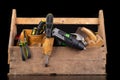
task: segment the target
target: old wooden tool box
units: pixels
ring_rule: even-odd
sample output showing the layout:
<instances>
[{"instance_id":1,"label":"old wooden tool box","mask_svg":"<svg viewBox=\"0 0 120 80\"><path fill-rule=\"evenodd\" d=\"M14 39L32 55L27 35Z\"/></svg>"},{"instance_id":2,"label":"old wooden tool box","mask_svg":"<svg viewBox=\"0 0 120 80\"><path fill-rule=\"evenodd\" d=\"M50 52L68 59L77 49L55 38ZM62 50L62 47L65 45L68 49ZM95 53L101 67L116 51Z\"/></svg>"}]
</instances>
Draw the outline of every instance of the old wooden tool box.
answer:
<instances>
[{"instance_id":1,"label":"old wooden tool box","mask_svg":"<svg viewBox=\"0 0 120 80\"><path fill-rule=\"evenodd\" d=\"M73 24L77 25L81 24L88 25L97 25L98 33L103 39L104 41L104 46L100 47L89 48L85 50L82 50L82 51L69 48L70 47L55 46L52 54L50 58L49 63L50 66L46 68L44 65L43 56L41 52L41 47L39 47L29 46L31 52L32 58L26 61L22 61L21 56L20 50L19 46L14 46L14 39L17 33L17 25L25 25L38 24L41 20L45 20L45 18L44 17L40 17L36 18L35 17L31 18L24 17L17 17L16 11L14 8L12 12L11 27L9 40L8 53L8 57L9 71L8 75L30 75L49 75L53 74L58 76L61 75L74 75L81 76L82 74L82 78L84 75L89 76L105 76L106 74L106 56L107 52L106 43L105 29L104 22L103 10L100 10L97 19L96 17L92 18L66 18L58 17L60 18L55 17L54 20L54 24L69 24L69 25Z\"/></svg>"}]
</instances>

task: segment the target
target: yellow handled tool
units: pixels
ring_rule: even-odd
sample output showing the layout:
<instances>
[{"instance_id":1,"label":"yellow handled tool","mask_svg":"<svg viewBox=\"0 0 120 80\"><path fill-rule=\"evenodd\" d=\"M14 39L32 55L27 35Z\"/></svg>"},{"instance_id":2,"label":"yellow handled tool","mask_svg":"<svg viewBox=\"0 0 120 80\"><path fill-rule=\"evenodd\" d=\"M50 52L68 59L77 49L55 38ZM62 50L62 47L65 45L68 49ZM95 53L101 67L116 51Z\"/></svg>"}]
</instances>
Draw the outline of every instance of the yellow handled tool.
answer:
<instances>
[{"instance_id":1,"label":"yellow handled tool","mask_svg":"<svg viewBox=\"0 0 120 80\"><path fill-rule=\"evenodd\" d=\"M98 36L100 35L96 33L89 29L85 27L79 27L76 32L76 33L83 34L86 41L88 45L86 46L89 47L101 47L103 45L103 41L102 37Z\"/></svg>"},{"instance_id":2,"label":"yellow handled tool","mask_svg":"<svg viewBox=\"0 0 120 80\"><path fill-rule=\"evenodd\" d=\"M97 39L96 35L93 33L94 32L89 29L84 27L82 27L81 30L83 32L86 34L88 35L86 36L88 36L90 40L96 41Z\"/></svg>"}]
</instances>

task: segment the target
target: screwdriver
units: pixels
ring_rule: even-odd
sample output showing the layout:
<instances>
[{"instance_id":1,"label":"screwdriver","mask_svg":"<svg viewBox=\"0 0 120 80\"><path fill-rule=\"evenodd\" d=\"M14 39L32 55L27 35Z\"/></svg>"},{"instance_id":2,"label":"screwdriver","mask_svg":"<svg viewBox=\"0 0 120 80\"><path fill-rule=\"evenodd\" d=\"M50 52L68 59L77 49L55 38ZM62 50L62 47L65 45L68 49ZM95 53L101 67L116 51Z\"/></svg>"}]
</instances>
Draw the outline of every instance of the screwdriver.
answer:
<instances>
[{"instance_id":1,"label":"screwdriver","mask_svg":"<svg viewBox=\"0 0 120 80\"><path fill-rule=\"evenodd\" d=\"M45 29L46 26L45 25L46 22L42 20L41 20L38 26L37 27L36 35L39 35L43 33Z\"/></svg>"},{"instance_id":2,"label":"screwdriver","mask_svg":"<svg viewBox=\"0 0 120 80\"><path fill-rule=\"evenodd\" d=\"M53 43L52 45L53 42L52 35L53 21L53 14L49 13L48 15L47 13L46 20L46 27L45 31L46 35L46 41L48 45L47 44L48 48L50 48L51 50ZM48 65L49 59L49 55L50 57L51 52L47 52L49 53L44 53L45 55L45 60L46 58L45 63L45 67L49 66Z\"/></svg>"}]
</instances>

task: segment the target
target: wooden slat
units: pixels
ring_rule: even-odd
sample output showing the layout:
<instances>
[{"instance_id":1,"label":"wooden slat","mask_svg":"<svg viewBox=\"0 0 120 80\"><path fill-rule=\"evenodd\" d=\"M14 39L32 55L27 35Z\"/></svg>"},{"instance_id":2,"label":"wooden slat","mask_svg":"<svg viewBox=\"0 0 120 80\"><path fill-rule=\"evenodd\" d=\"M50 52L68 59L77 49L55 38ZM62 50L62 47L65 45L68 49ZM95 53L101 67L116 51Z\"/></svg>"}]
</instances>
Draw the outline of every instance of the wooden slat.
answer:
<instances>
[{"instance_id":1,"label":"wooden slat","mask_svg":"<svg viewBox=\"0 0 120 80\"><path fill-rule=\"evenodd\" d=\"M98 18L54 18L54 24L98 24ZM41 20L45 20L45 18L26 18L18 17L16 20L16 24L38 24Z\"/></svg>"},{"instance_id":2,"label":"wooden slat","mask_svg":"<svg viewBox=\"0 0 120 80\"><path fill-rule=\"evenodd\" d=\"M10 58L11 56L10 65L10 73L13 74L37 74L49 74L53 73L60 74L73 74L71 75L80 74L105 74L105 57L104 48L90 48L82 51L66 47L54 47L53 52L49 60L49 67L46 68L44 65L45 56L41 53L41 47L30 47L30 50L32 55L31 59L26 60L25 62L21 60L21 55L19 47L13 47L12 49L13 53L12 51Z\"/></svg>"},{"instance_id":3,"label":"wooden slat","mask_svg":"<svg viewBox=\"0 0 120 80\"><path fill-rule=\"evenodd\" d=\"M16 10L14 8L12 12L11 23L11 25L10 29L11 27L10 31L10 35L9 39L10 37L9 42L9 47L13 45L13 39L16 33L16 26L15 28L16 24L15 26L16 22Z\"/></svg>"},{"instance_id":4,"label":"wooden slat","mask_svg":"<svg viewBox=\"0 0 120 80\"><path fill-rule=\"evenodd\" d=\"M104 48L106 48L105 51L107 54L107 50L106 39L105 29L104 20L103 10L100 10L99 13L99 18L98 22L99 20L98 30L98 34L103 38L104 42Z\"/></svg>"},{"instance_id":5,"label":"wooden slat","mask_svg":"<svg viewBox=\"0 0 120 80\"><path fill-rule=\"evenodd\" d=\"M10 56L9 58L10 52L10 48L14 43L14 38L17 33L16 24L15 26L16 20L16 10L14 8L12 12L11 22L11 26L10 29L11 27L10 32L9 42L8 49L8 63L9 65L9 60Z\"/></svg>"},{"instance_id":6,"label":"wooden slat","mask_svg":"<svg viewBox=\"0 0 120 80\"><path fill-rule=\"evenodd\" d=\"M62 75L58 76L51 76L47 75L49 76L42 75L44 76L39 75L41 76L37 75L23 75L25 76L19 75L14 75L16 76L12 75L9 75L9 80L107 80L106 77L106 75L75 75L71 76L73 75L67 75L69 76L65 75L60 76Z\"/></svg>"}]
</instances>

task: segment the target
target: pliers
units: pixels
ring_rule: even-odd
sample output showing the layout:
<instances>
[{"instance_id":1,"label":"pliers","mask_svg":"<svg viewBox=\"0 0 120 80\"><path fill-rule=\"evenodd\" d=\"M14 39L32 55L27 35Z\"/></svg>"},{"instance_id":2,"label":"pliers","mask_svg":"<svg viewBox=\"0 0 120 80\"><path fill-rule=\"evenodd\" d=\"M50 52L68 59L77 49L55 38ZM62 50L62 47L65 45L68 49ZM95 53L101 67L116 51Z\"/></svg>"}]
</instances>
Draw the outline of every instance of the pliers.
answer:
<instances>
[{"instance_id":1,"label":"pliers","mask_svg":"<svg viewBox=\"0 0 120 80\"><path fill-rule=\"evenodd\" d=\"M28 43L26 37L25 31L23 32L24 34L24 41L22 41L19 39L18 41L20 48L22 59L24 61L27 59L31 58L30 49L29 51Z\"/></svg>"}]
</instances>

